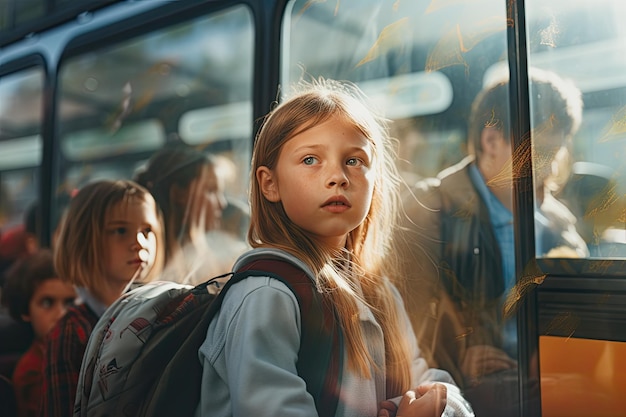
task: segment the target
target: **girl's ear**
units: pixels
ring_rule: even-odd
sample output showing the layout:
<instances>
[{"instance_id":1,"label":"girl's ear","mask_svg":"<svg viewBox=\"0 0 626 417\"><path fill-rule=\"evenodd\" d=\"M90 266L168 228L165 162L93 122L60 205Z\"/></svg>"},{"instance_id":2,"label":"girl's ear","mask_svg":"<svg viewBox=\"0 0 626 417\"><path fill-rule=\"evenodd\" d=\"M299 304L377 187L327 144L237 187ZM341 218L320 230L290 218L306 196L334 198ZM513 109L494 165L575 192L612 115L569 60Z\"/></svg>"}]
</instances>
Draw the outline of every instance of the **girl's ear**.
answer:
<instances>
[{"instance_id":1,"label":"girl's ear","mask_svg":"<svg viewBox=\"0 0 626 417\"><path fill-rule=\"evenodd\" d=\"M256 178L259 185L260 190L266 199L271 202L280 202L280 195L277 182L273 172L269 168L265 166L260 166L256 171Z\"/></svg>"}]
</instances>

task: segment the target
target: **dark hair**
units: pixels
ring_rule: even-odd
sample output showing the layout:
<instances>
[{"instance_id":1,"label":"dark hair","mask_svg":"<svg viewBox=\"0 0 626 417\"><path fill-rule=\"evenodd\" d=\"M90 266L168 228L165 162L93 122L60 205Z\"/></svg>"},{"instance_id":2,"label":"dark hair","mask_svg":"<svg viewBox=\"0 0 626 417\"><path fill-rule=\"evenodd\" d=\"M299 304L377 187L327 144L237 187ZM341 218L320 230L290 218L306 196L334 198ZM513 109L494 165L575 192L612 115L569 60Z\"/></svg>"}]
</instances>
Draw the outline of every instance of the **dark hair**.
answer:
<instances>
[{"instance_id":1,"label":"dark hair","mask_svg":"<svg viewBox=\"0 0 626 417\"><path fill-rule=\"evenodd\" d=\"M531 120L535 130L545 130L562 133L564 139L571 138L581 125L583 104L580 90L570 81L560 78L557 74L536 68L529 68L529 91L531 106ZM481 91L473 102L469 119L468 138L470 149L473 153L478 154L482 152L480 140L482 130L488 127L492 127L504 133L505 139L510 140L510 129L509 85L508 80L503 80Z\"/></svg>"},{"instance_id":2,"label":"dark hair","mask_svg":"<svg viewBox=\"0 0 626 417\"><path fill-rule=\"evenodd\" d=\"M150 158L145 167L136 173L134 180L152 192L158 203L165 202L169 196L169 190L171 186L175 184L182 188L190 184L199 174L200 168L204 165L213 165L214 162L210 156L190 147L182 145L171 145L161 149Z\"/></svg>"},{"instance_id":3,"label":"dark hair","mask_svg":"<svg viewBox=\"0 0 626 417\"><path fill-rule=\"evenodd\" d=\"M474 101L472 105L469 121L468 132L468 139L470 151L478 156L482 153L481 138L482 131L487 128L494 128L504 133L505 138L509 138L510 132L509 82L501 82L493 86L480 92Z\"/></svg>"},{"instance_id":4,"label":"dark hair","mask_svg":"<svg viewBox=\"0 0 626 417\"><path fill-rule=\"evenodd\" d=\"M162 213L165 227L165 260L167 264L178 248L183 246L190 240L188 226L185 222L185 213L172 201L171 194L172 187L176 186L180 189L187 189L193 181L201 176L203 167L214 167L216 162L213 156L202 152L186 145L176 144L162 149L154 154L149 160L145 167L135 175L134 180L151 192Z\"/></svg>"},{"instance_id":5,"label":"dark hair","mask_svg":"<svg viewBox=\"0 0 626 417\"><path fill-rule=\"evenodd\" d=\"M54 267L52 250L46 249L42 249L37 252L24 258L18 259L6 274L6 280L2 289L2 304L7 307L11 316L18 321L23 321L21 316L29 314L29 303L37 287L43 282L50 279L59 277Z\"/></svg>"}]
</instances>

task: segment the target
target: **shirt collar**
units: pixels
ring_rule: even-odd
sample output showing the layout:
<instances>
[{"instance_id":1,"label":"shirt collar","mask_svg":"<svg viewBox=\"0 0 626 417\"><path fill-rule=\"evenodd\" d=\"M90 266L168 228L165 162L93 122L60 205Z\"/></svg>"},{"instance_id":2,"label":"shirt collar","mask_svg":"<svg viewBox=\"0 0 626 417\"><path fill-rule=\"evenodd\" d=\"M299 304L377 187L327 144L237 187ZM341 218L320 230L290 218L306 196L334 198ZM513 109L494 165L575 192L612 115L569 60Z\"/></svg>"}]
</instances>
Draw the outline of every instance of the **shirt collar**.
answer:
<instances>
[{"instance_id":1,"label":"shirt collar","mask_svg":"<svg viewBox=\"0 0 626 417\"><path fill-rule=\"evenodd\" d=\"M98 300L91 294L87 288L81 287L77 287L76 290L78 295L87 306L99 317L107 310L107 306Z\"/></svg>"},{"instance_id":2,"label":"shirt collar","mask_svg":"<svg viewBox=\"0 0 626 417\"><path fill-rule=\"evenodd\" d=\"M478 193L485 203L489 212L490 220L494 227L496 227L512 223L513 219L513 215L511 211L501 203L499 199L490 191L486 184L482 175L475 164L471 164L468 168L469 176Z\"/></svg>"}]
</instances>

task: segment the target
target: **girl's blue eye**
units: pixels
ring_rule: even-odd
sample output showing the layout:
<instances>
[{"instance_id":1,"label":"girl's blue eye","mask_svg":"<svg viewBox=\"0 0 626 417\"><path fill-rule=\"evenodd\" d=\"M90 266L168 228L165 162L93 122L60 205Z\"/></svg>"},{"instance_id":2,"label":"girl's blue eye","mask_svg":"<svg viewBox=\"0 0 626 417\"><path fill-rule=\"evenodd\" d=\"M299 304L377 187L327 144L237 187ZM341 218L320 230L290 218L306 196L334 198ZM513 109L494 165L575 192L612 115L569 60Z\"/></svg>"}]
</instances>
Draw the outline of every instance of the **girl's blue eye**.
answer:
<instances>
[{"instance_id":1,"label":"girl's blue eye","mask_svg":"<svg viewBox=\"0 0 626 417\"><path fill-rule=\"evenodd\" d=\"M363 163L362 162L359 158L351 158L347 160L347 165L354 166L359 166Z\"/></svg>"},{"instance_id":2,"label":"girl's blue eye","mask_svg":"<svg viewBox=\"0 0 626 417\"><path fill-rule=\"evenodd\" d=\"M126 228L124 227L119 227L114 230L114 231L117 235L118 234L122 235L126 233Z\"/></svg>"},{"instance_id":3,"label":"girl's blue eye","mask_svg":"<svg viewBox=\"0 0 626 417\"><path fill-rule=\"evenodd\" d=\"M306 165L311 165L315 163L317 159L314 157L311 156L304 158L303 163Z\"/></svg>"}]
</instances>

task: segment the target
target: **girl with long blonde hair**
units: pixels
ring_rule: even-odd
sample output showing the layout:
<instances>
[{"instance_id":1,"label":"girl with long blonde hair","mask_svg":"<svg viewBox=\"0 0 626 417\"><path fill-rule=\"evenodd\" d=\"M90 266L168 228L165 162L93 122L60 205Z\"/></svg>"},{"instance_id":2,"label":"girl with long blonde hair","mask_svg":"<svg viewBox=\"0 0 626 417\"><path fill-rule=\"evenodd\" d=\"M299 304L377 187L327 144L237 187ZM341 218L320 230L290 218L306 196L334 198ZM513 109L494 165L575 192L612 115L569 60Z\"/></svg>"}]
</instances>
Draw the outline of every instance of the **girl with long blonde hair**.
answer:
<instances>
[{"instance_id":1,"label":"girl with long blonde hair","mask_svg":"<svg viewBox=\"0 0 626 417\"><path fill-rule=\"evenodd\" d=\"M472 415L471 410L446 372L429 368L420 353L400 297L389 279L391 239L398 211L398 177L385 124L371 109L359 89L353 84L320 79L309 83L302 83L294 95L275 108L266 118L256 140L252 161L251 184L251 222L247 240L253 248L236 262L235 270L252 259L277 258L286 260L306 271L314 288L331 306L341 331L341 356L335 416L367 416L388 415L417 416ZM227 293L220 311L210 324L205 342L200 349L203 372L199 416L317 416L320 412L309 390L311 383L298 374L298 353L303 323L297 300L285 284L267 275L250 277L232 286ZM318 369L322 376L328 369Z\"/></svg>"}]
</instances>

